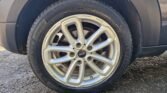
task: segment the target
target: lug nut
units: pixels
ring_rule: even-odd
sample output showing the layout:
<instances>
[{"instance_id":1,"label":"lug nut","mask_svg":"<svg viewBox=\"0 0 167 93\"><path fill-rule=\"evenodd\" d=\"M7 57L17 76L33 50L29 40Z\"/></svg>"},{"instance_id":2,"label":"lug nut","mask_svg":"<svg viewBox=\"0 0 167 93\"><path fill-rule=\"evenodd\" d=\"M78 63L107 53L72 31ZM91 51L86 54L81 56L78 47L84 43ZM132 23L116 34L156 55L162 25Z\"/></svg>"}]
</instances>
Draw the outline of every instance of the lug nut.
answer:
<instances>
[{"instance_id":1,"label":"lug nut","mask_svg":"<svg viewBox=\"0 0 167 93\"><path fill-rule=\"evenodd\" d=\"M90 61L92 60L92 57L87 57L87 60Z\"/></svg>"},{"instance_id":2,"label":"lug nut","mask_svg":"<svg viewBox=\"0 0 167 93\"><path fill-rule=\"evenodd\" d=\"M75 55L75 53L71 52L70 55L70 57L74 57Z\"/></svg>"},{"instance_id":3,"label":"lug nut","mask_svg":"<svg viewBox=\"0 0 167 93\"><path fill-rule=\"evenodd\" d=\"M88 46L87 48L90 52L93 48L92 46Z\"/></svg>"},{"instance_id":4,"label":"lug nut","mask_svg":"<svg viewBox=\"0 0 167 93\"><path fill-rule=\"evenodd\" d=\"M76 43L76 47L79 48L82 46L81 43Z\"/></svg>"},{"instance_id":5,"label":"lug nut","mask_svg":"<svg viewBox=\"0 0 167 93\"><path fill-rule=\"evenodd\" d=\"M80 60L79 59L78 64L81 64L83 62Z\"/></svg>"}]
</instances>

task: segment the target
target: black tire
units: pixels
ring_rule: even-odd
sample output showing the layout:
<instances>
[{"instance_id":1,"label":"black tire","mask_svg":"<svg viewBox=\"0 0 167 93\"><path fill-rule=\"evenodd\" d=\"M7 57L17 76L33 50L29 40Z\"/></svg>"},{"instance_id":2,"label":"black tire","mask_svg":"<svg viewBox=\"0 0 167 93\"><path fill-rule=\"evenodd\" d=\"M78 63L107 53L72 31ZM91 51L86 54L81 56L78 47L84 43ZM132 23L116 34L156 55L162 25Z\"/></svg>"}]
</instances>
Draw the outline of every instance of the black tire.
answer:
<instances>
[{"instance_id":1,"label":"black tire","mask_svg":"<svg viewBox=\"0 0 167 93\"><path fill-rule=\"evenodd\" d=\"M113 8L94 0L68 0L60 2L59 2L52 5L41 14L37 19L33 25L30 32L28 39L28 46L27 44L29 61L33 70L36 75L40 80L44 84L48 87L60 93L97 93L103 91L107 89L112 86L114 81L120 78L128 66L130 62L132 54L132 41L131 34L126 22L124 20ZM106 81L102 84L94 87L91 87L84 89L75 88L66 86L61 84L51 77L47 71L46 70L44 66L41 54L41 49L43 41L44 38L49 29L58 21L63 18L74 14L89 14L97 16L103 19L109 23L115 30L120 40L121 46L121 53L120 62L119 66L113 76L111 77Z\"/></svg>"}]
</instances>

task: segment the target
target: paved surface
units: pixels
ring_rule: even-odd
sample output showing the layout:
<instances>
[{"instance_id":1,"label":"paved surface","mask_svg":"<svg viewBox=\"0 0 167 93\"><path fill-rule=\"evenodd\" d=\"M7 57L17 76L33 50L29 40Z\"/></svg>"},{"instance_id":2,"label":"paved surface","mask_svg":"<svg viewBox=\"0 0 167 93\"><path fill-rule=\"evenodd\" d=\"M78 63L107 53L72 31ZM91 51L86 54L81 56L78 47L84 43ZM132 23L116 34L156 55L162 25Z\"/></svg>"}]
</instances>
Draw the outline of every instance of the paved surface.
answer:
<instances>
[{"instance_id":1,"label":"paved surface","mask_svg":"<svg viewBox=\"0 0 167 93\"><path fill-rule=\"evenodd\" d=\"M121 80L115 84L115 86L110 89L111 90L106 93L167 93L167 58L163 57L154 57L150 58L144 58L138 59L135 63L131 65L123 76ZM30 67L26 56L19 55L10 53L10 52L3 50L5 49L0 48L0 93L56 93L47 88L42 84L39 81L34 75Z\"/></svg>"}]
</instances>

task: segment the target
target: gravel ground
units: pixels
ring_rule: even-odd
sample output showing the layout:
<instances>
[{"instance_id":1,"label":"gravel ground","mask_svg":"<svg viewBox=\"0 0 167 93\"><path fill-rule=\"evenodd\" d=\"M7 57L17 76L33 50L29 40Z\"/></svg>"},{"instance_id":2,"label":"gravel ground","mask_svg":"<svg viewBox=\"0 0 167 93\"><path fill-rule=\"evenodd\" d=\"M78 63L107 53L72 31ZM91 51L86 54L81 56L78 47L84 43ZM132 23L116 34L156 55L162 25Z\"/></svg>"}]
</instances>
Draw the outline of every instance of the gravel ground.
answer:
<instances>
[{"instance_id":1,"label":"gravel ground","mask_svg":"<svg viewBox=\"0 0 167 93\"><path fill-rule=\"evenodd\" d=\"M135 63L130 66L119 82L115 83L115 86L110 89L111 90L106 93L167 93L167 58L163 57L152 57L150 58L149 57L145 58L137 59ZM0 49L0 93L56 93L51 90L45 87L35 76L32 71L30 67L26 56L19 55L11 53L1 48Z\"/></svg>"}]
</instances>

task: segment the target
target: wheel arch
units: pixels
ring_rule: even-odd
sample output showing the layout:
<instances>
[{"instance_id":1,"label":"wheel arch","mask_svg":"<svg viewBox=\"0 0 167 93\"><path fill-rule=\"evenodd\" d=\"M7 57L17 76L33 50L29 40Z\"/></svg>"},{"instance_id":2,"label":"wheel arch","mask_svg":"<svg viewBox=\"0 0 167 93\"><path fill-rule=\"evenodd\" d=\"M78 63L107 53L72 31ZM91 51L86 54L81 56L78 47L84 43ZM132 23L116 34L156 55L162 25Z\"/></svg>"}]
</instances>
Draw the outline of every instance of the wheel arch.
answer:
<instances>
[{"instance_id":1,"label":"wheel arch","mask_svg":"<svg viewBox=\"0 0 167 93\"><path fill-rule=\"evenodd\" d=\"M135 6L131 3L126 0L114 0L110 1L108 0L104 0L106 1L101 1L104 3L111 6L112 7L122 16L128 25L132 35L133 45L133 56L132 61L137 57L141 50L142 44L142 28L140 16Z\"/></svg>"},{"instance_id":2,"label":"wheel arch","mask_svg":"<svg viewBox=\"0 0 167 93\"><path fill-rule=\"evenodd\" d=\"M141 54L142 54L142 49L143 47L158 46L159 44L160 33L161 27L161 13L159 4L158 0L105 0L101 2L103 2L107 4L112 6L115 10L120 13L120 15L124 18L128 25L130 29L132 35L133 43L133 54L134 58Z\"/></svg>"},{"instance_id":3,"label":"wheel arch","mask_svg":"<svg viewBox=\"0 0 167 93\"><path fill-rule=\"evenodd\" d=\"M27 44L27 40L29 33L31 27L35 20L42 12L43 11L49 6L53 3L59 0L28 0L27 2L22 9L20 13L16 22L15 34L17 47L18 48L18 52L22 54L26 54L27 52L26 46Z\"/></svg>"}]
</instances>

